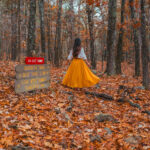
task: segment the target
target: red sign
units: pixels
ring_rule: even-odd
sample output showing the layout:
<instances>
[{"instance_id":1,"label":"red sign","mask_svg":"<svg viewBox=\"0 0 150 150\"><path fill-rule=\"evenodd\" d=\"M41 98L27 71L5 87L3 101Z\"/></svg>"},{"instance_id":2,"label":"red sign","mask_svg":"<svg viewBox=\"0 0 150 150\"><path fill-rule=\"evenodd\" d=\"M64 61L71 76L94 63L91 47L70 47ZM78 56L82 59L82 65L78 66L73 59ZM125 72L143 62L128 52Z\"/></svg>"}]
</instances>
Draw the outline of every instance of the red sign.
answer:
<instances>
[{"instance_id":1,"label":"red sign","mask_svg":"<svg viewBox=\"0 0 150 150\"><path fill-rule=\"evenodd\" d=\"M44 58L38 57L28 57L25 59L25 63L28 64L33 64L31 65L36 64L44 64Z\"/></svg>"}]
</instances>

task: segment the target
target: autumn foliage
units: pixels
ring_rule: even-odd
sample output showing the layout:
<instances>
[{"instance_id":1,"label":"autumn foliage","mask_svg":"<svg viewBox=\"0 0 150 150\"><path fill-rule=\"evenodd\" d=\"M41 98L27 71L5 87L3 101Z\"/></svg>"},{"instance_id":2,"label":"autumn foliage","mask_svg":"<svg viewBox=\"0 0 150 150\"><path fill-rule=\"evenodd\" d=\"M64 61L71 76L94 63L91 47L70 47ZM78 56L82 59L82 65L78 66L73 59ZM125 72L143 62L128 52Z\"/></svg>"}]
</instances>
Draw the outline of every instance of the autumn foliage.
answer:
<instances>
[{"instance_id":1,"label":"autumn foliage","mask_svg":"<svg viewBox=\"0 0 150 150\"><path fill-rule=\"evenodd\" d=\"M61 84L62 78L66 70L66 67L59 69L51 68L51 84L50 88L28 93L15 94L14 89L15 67L16 63L12 62L2 62L1 60L0 65L0 132L0 148L3 149L24 148L31 149L83 149L87 150L94 149L110 149L114 150L119 149L129 150L134 149L144 149L148 150L150 147L149 119L150 103L149 105L150 96L150 92L141 88L141 78L136 79L131 76L133 66L131 65L126 68L126 64L123 65L123 69L124 75L120 76L106 77L108 76L101 74L97 69L97 75L100 76L101 81L98 85L92 88L83 89L79 91L63 87ZM113 97L115 100L109 100L90 95L85 94L85 91L105 94ZM95 118L100 114L106 114L110 115L110 119L98 120ZM129 100L141 108L135 107L125 100ZM122 98L126 101L118 101Z\"/></svg>"},{"instance_id":2,"label":"autumn foliage","mask_svg":"<svg viewBox=\"0 0 150 150\"><path fill-rule=\"evenodd\" d=\"M31 150L56 150L119 150L150 150L150 91L148 90L150 86L149 81L150 60L149 55L150 38L149 34L150 28L149 16L150 0L119 0L56 0L28 0L24 1L20 0L0 0L0 150ZM69 53L73 46L73 42L76 37L80 37L89 62L91 62L91 69L100 79L100 83L91 88L75 89L64 87L61 83L68 67L65 61ZM50 65L50 85L47 89L37 90L16 94L14 85L16 77L15 66L24 63L25 59L29 54L35 57L45 57L46 63ZM119 75L115 74L118 62L120 68ZM107 61L111 65L110 69L107 68ZM111 74L107 72L114 70ZM118 53L118 60L115 58ZM110 57L106 57L111 53ZM111 48L108 48L111 44Z\"/></svg>"}]
</instances>

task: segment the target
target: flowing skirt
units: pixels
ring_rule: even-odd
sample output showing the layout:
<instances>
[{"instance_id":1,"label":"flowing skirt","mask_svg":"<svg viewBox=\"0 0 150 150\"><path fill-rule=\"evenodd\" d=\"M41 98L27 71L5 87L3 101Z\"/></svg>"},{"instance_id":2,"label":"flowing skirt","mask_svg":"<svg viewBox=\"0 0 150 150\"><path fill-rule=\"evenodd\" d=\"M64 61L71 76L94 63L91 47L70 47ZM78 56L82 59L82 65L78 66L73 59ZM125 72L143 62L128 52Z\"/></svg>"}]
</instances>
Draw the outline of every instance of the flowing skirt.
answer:
<instances>
[{"instance_id":1,"label":"flowing skirt","mask_svg":"<svg viewBox=\"0 0 150 150\"><path fill-rule=\"evenodd\" d=\"M70 65L64 78L62 82L62 84L72 88L79 88L90 87L98 83L100 79L90 71L90 70L84 61L85 60L79 59L73 59Z\"/></svg>"}]
</instances>

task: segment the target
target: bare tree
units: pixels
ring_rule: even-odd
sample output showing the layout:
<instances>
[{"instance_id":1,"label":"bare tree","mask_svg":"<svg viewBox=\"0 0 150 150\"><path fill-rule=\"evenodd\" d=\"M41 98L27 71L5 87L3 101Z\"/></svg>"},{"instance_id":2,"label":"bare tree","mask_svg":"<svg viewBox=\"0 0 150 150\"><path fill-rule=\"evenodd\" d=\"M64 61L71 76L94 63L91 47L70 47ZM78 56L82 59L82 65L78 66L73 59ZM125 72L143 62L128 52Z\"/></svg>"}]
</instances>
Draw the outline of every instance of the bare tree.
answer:
<instances>
[{"instance_id":1,"label":"bare tree","mask_svg":"<svg viewBox=\"0 0 150 150\"><path fill-rule=\"evenodd\" d=\"M69 19L69 27L70 25L69 32L69 39L70 37L69 42L69 50L71 50L73 45L73 39L74 35L73 37L74 31L74 12L73 7L74 9L73 4L74 0L70 0L69 5L69 16L70 14Z\"/></svg>"},{"instance_id":2,"label":"bare tree","mask_svg":"<svg viewBox=\"0 0 150 150\"><path fill-rule=\"evenodd\" d=\"M144 9L145 4L145 0L141 0L141 29L142 45L142 60L143 76L143 87L144 85L146 89L149 89L150 87L149 75L148 60L148 42L146 36L146 28L145 13L145 7Z\"/></svg>"},{"instance_id":3,"label":"bare tree","mask_svg":"<svg viewBox=\"0 0 150 150\"><path fill-rule=\"evenodd\" d=\"M140 74L140 47L139 43L138 34L137 28L134 28L132 25L134 39L134 43L135 55L135 76L139 76ZM129 0L130 7L131 11L131 18L134 25L136 23L135 19L136 21L135 15L134 4L134 0Z\"/></svg>"},{"instance_id":4,"label":"bare tree","mask_svg":"<svg viewBox=\"0 0 150 150\"><path fill-rule=\"evenodd\" d=\"M93 15L93 6L92 5L90 6L87 2L86 7L86 9L88 17L89 30L90 36L90 46L91 54L90 52L91 64L92 68L95 69L96 67L96 55L94 43L94 30Z\"/></svg>"},{"instance_id":5,"label":"bare tree","mask_svg":"<svg viewBox=\"0 0 150 150\"><path fill-rule=\"evenodd\" d=\"M30 0L30 15L29 19L28 34L27 49L27 55L30 56L32 55L32 50L35 50L35 35L36 21L36 17L35 19L36 13L36 0Z\"/></svg>"},{"instance_id":6,"label":"bare tree","mask_svg":"<svg viewBox=\"0 0 150 150\"><path fill-rule=\"evenodd\" d=\"M122 0L121 3L121 27L119 31L119 37L117 45L117 49L116 62L116 74L121 74L122 73L121 69L122 55L123 40L124 30L122 24L123 26L124 20L124 14L125 4L125 0Z\"/></svg>"},{"instance_id":7,"label":"bare tree","mask_svg":"<svg viewBox=\"0 0 150 150\"><path fill-rule=\"evenodd\" d=\"M39 6L39 10L40 20L40 24L41 38L41 45L42 53L45 55L46 59L46 63L48 59L48 55L49 54L45 53L45 29L44 14L44 0L38 0Z\"/></svg>"},{"instance_id":8,"label":"bare tree","mask_svg":"<svg viewBox=\"0 0 150 150\"><path fill-rule=\"evenodd\" d=\"M18 32L17 45L18 43L17 52L17 60L20 60L21 48L21 36L20 38L21 34L19 33L21 33L20 29L21 23L20 11L20 7L21 5L20 0L18 0L18 6L17 10L18 22Z\"/></svg>"},{"instance_id":9,"label":"bare tree","mask_svg":"<svg viewBox=\"0 0 150 150\"><path fill-rule=\"evenodd\" d=\"M17 52L17 5L16 1L12 0L14 1L11 3L11 20L12 28L11 28L12 30L11 33L12 31L11 36L11 59L15 61L16 60Z\"/></svg>"},{"instance_id":10,"label":"bare tree","mask_svg":"<svg viewBox=\"0 0 150 150\"><path fill-rule=\"evenodd\" d=\"M108 75L112 75L115 74L115 48L114 50L115 46L114 47L115 43L115 38L116 22L116 0L109 0L108 9L108 24L107 39L107 66L106 71Z\"/></svg>"},{"instance_id":11,"label":"bare tree","mask_svg":"<svg viewBox=\"0 0 150 150\"><path fill-rule=\"evenodd\" d=\"M52 22L51 24L52 19L51 21L52 17L51 7L49 4L48 8L47 17L47 38L48 46L47 44L48 48L48 60L53 61L53 54L51 44L52 44L51 40L52 41L51 39L52 37L51 30L52 30L51 26ZM50 5L50 0L48 2Z\"/></svg>"},{"instance_id":12,"label":"bare tree","mask_svg":"<svg viewBox=\"0 0 150 150\"><path fill-rule=\"evenodd\" d=\"M58 67L60 66L60 62L61 52L61 16L62 4L62 0L59 0L59 2L58 6L59 6L57 14L57 21L56 32L55 41L55 45L54 52L55 50L54 63L57 68Z\"/></svg>"}]
</instances>

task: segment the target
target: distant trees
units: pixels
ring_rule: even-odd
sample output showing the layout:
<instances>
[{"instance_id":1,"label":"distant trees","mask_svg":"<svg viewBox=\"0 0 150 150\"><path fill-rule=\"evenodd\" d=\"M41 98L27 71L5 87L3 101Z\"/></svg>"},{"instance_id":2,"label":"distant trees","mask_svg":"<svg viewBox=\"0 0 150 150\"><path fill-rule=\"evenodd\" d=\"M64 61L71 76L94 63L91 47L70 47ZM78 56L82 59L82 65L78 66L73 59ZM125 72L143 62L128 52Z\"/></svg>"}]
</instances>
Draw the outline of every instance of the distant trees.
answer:
<instances>
[{"instance_id":1,"label":"distant trees","mask_svg":"<svg viewBox=\"0 0 150 150\"><path fill-rule=\"evenodd\" d=\"M150 55L148 51L150 42L149 41L150 37L148 33L150 24L149 17L149 0L119 0L121 1L113 0L89 0L83 1L79 0L78 2L71 0L64 1L60 0L56 1L48 0L47 1L41 0L32 0L28 1L14 0L0 0L0 57L4 59L10 59L14 61L18 60L23 56L31 56L31 51L35 49L37 53L42 52L53 65L57 67L61 66L62 61L68 54L73 45L74 38L79 36L82 40L82 45L85 49L87 55L91 62L92 69L96 69L97 60L102 62L101 65L101 72L105 68L108 75L120 74L124 71L121 67L121 63L128 63L135 66L134 73L135 76L140 76L140 69L143 77L143 84L147 89L149 80L148 73L148 56Z\"/></svg>"}]
</instances>

